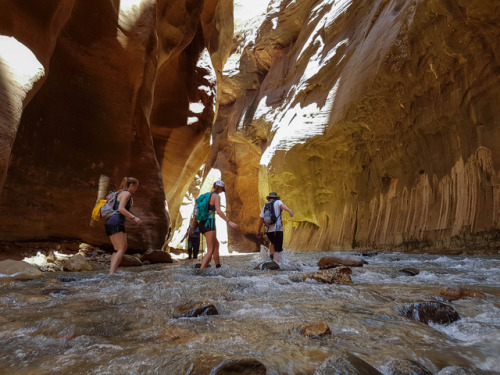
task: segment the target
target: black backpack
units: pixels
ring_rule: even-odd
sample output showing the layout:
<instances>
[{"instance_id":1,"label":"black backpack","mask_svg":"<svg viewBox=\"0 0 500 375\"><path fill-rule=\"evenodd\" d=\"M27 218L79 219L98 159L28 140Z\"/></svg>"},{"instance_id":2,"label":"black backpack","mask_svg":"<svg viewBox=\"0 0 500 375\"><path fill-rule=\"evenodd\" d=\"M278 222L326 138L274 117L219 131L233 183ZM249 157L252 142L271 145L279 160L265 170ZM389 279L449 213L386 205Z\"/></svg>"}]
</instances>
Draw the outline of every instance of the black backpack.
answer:
<instances>
[{"instance_id":1,"label":"black backpack","mask_svg":"<svg viewBox=\"0 0 500 375\"><path fill-rule=\"evenodd\" d=\"M274 205L276 201L271 201L273 202L266 203L264 207L264 215L263 219L265 224L268 226L276 223L277 219L275 212Z\"/></svg>"}]
</instances>

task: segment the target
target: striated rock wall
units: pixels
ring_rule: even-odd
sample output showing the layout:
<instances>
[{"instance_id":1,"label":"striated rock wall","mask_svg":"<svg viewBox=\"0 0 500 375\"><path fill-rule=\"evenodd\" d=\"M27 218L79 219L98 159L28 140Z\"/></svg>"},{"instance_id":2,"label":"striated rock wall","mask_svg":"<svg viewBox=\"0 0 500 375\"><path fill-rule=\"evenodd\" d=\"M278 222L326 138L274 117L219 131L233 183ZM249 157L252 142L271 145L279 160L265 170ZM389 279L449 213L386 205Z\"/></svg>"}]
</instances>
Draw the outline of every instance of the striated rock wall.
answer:
<instances>
[{"instance_id":1,"label":"striated rock wall","mask_svg":"<svg viewBox=\"0 0 500 375\"><path fill-rule=\"evenodd\" d=\"M256 219L250 222L248 216L254 217L268 192L276 190L297 215L286 223L286 247L297 251L339 249L364 246L432 247L434 251L475 251L467 246L469 240L486 252L497 251L500 246L497 233L500 228L500 136L498 100L500 87L499 62L500 7L493 0L452 2L441 0L325 1L270 1L264 19L253 42L240 42L241 56L235 69L224 78L217 126L225 127L226 132L219 142L225 146L218 160L227 160L231 170L226 173L236 190L227 200L236 203L231 209L248 233L255 229ZM254 170L257 159L260 166L259 171ZM238 210L242 200L245 210Z\"/></svg>"}]
</instances>

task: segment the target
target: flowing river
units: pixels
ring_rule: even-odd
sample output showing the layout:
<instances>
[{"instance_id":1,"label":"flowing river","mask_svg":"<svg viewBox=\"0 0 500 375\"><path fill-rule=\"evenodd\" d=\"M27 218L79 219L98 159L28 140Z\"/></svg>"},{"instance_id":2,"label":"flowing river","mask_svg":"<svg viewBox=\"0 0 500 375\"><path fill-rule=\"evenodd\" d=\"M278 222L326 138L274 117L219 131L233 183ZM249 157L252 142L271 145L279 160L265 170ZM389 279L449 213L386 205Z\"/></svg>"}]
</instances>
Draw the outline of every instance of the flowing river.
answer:
<instances>
[{"instance_id":1,"label":"flowing river","mask_svg":"<svg viewBox=\"0 0 500 375\"><path fill-rule=\"evenodd\" d=\"M322 284L310 279L302 282L302 275L316 271L318 259L331 253L285 253L281 271L253 270L265 258L259 253L221 258L223 267L201 271L194 268L194 262L182 261L171 264L119 269L117 274L110 277L105 272L45 273L43 279L4 285L0 291L0 374L209 374L211 368L228 358L255 358L267 366L267 374L312 374L326 358L344 351L354 354L385 374L389 373L387 365L393 359L410 359L418 362L434 373L450 365L500 372L500 256L450 256L385 253L363 258L370 263L361 268L352 268L352 285ZM448 325L423 324L402 316L397 309L409 304L424 301L440 301L454 307L462 319ZM213 303L220 314L188 318L175 316L177 309L191 302ZM468 298L451 301L439 295L442 286L461 286L486 293L486 298ZM322 321L330 327L331 334L320 338L304 337L293 328L311 321ZM398 271L409 266L421 270L417 276L408 276Z\"/></svg>"}]
</instances>

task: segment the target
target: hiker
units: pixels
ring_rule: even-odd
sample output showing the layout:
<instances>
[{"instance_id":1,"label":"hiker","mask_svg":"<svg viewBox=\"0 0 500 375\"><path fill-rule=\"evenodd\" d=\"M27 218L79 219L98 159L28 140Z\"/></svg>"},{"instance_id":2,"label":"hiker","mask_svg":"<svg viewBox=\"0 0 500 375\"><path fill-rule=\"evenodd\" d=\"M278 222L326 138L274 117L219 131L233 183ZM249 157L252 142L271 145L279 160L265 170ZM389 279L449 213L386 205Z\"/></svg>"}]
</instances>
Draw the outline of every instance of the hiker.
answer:
<instances>
[{"instance_id":1,"label":"hiker","mask_svg":"<svg viewBox=\"0 0 500 375\"><path fill-rule=\"evenodd\" d=\"M120 186L120 192L117 197L115 204L113 208L117 210L105 223L106 235L109 236L114 248L114 252L111 257L110 268L110 275L114 274L120 263L124 254L127 249L127 239L125 227L125 218L131 219L137 224L141 224L141 219L134 215L129 211L133 203L132 195L138 190L139 182L136 178L130 177L124 177Z\"/></svg>"},{"instance_id":2,"label":"hiker","mask_svg":"<svg viewBox=\"0 0 500 375\"><path fill-rule=\"evenodd\" d=\"M200 231L199 226L197 221L194 221L194 225L190 225L184 236L181 241L181 243L188 237L188 259L197 259L200 245Z\"/></svg>"},{"instance_id":3,"label":"hiker","mask_svg":"<svg viewBox=\"0 0 500 375\"><path fill-rule=\"evenodd\" d=\"M235 223L229 220L220 208L220 193L225 191L225 183L221 180L217 180L213 185L213 187L210 192L200 196L197 200L196 213L195 217L199 220L199 228L201 233L205 236L207 249L206 255L202 258L201 269L206 268L209 264L213 255L213 258L217 268L221 267L219 256L219 242L216 237L215 218L215 211L232 229L238 229L239 226ZM203 221L199 218L203 216Z\"/></svg>"},{"instance_id":4,"label":"hiker","mask_svg":"<svg viewBox=\"0 0 500 375\"><path fill-rule=\"evenodd\" d=\"M271 259L279 262L282 259L280 254L283 250L283 232L282 215L281 217L282 210L287 211L292 218L294 215L293 211L288 208L280 199L276 192L271 192L266 198L268 202L262 209L260 216L257 234L257 238L262 238L262 226L265 225L265 233L271 243L270 247L269 247Z\"/></svg>"}]
</instances>

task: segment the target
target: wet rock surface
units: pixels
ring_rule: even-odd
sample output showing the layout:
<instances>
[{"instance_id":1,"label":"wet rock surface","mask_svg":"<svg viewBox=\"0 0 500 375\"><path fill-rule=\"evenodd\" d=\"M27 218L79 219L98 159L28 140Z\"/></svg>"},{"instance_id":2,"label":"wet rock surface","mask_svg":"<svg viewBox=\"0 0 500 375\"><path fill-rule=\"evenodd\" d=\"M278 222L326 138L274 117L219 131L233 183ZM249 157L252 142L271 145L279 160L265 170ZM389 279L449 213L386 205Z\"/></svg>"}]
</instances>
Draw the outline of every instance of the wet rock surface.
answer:
<instances>
[{"instance_id":1,"label":"wet rock surface","mask_svg":"<svg viewBox=\"0 0 500 375\"><path fill-rule=\"evenodd\" d=\"M457 287L444 287L440 289L440 295L442 296L449 297L454 299L469 298L486 298L486 295L480 291L472 290L467 288Z\"/></svg>"},{"instance_id":2,"label":"wet rock surface","mask_svg":"<svg viewBox=\"0 0 500 375\"><path fill-rule=\"evenodd\" d=\"M346 352L336 356L334 356L327 359L315 370L314 375L334 375L338 374L361 375L382 375L377 369L353 354Z\"/></svg>"},{"instance_id":3,"label":"wet rock surface","mask_svg":"<svg viewBox=\"0 0 500 375\"><path fill-rule=\"evenodd\" d=\"M199 303L194 302L184 305L180 306L176 308L173 314L173 317L178 318L192 318L201 316L214 315L218 315L219 313L215 305L211 304Z\"/></svg>"},{"instance_id":4,"label":"wet rock surface","mask_svg":"<svg viewBox=\"0 0 500 375\"><path fill-rule=\"evenodd\" d=\"M394 360L390 362L387 366L388 371L388 375L433 375L433 372L429 371L426 367L417 362L413 360L406 360L400 359L402 360Z\"/></svg>"},{"instance_id":5,"label":"wet rock surface","mask_svg":"<svg viewBox=\"0 0 500 375\"><path fill-rule=\"evenodd\" d=\"M307 337L317 338L331 334L330 328L327 324L323 322L315 321L316 322L311 322L300 325L294 328L293 331Z\"/></svg>"},{"instance_id":6,"label":"wet rock surface","mask_svg":"<svg viewBox=\"0 0 500 375\"><path fill-rule=\"evenodd\" d=\"M338 284L351 285L352 281L350 275L352 274L352 270L347 267L339 267L337 268L333 268L322 270L317 271L311 274L304 275L303 278L305 280L310 278L317 281L322 283L333 284Z\"/></svg>"},{"instance_id":7,"label":"wet rock surface","mask_svg":"<svg viewBox=\"0 0 500 375\"><path fill-rule=\"evenodd\" d=\"M405 306L399 309L401 314L406 317L426 324L432 323L439 324L448 324L456 321L460 319L459 315L453 307L440 302L422 302Z\"/></svg>"},{"instance_id":8,"label":"wet rock surface","mask_svg":"<svg viewBox=\"0 0 500 375\"><path fill-rule=\"evenodd\" d=\"M369 263L363 259L359 257L344 255L339 255L331 256L327 256L322 258L318 261L318 265L320 269L325 269L337 267L340 265L351 267L361 267L365 264Z\"/></svg>"}]
</instances>

